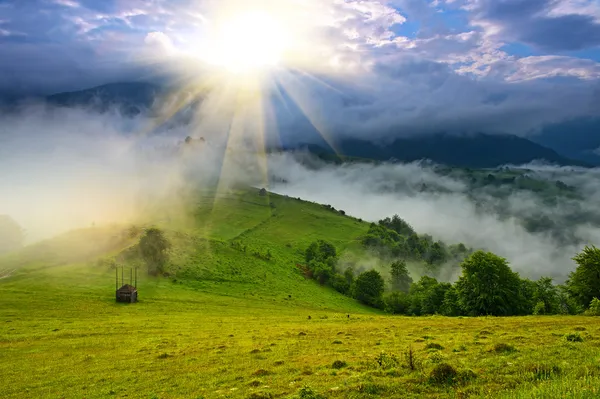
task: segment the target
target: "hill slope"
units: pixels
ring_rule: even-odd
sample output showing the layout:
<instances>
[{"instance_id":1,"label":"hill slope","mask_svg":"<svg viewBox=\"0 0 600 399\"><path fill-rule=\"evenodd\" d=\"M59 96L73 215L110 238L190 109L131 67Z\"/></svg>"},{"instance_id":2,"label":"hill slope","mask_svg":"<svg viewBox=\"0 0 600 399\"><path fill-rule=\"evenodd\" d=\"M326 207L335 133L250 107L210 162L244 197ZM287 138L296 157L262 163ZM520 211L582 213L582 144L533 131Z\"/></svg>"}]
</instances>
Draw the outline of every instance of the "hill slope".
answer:
<instances>
[{"instance_id":1,"label":"hill slope","mask_svg":"<svg viewBox=\"0 0 600 399\"><path fill-rule=\"evenodd\" d=\"M313 240L326 239L332 242L341 250L353 246L356 239L367 231L369 225L319 205L277 195L260 196L257 189L243 189L215 197L214 193L194 194L185 205L150 208L147 218L142 225L157 225L164 229L173 246L167 273L184 291L193 290L234 297L269 301L307 308L323 308L347 311L370 311L352 300L306 279L295 265L303 261L304 251ZM11 276L3 282L2 289L22 290L24 285L39 292L40 299L44 292L51 296L51 287L79 292L93 292L106 300L112 299L114 292L114 270L110 267L116 262L128 265L138 265L139 259L129 256L138 239L139 227L114 226L76 231L26 248L20 252L0 259L0 275ZM140 284L140 298L148 298L147 287L158 283L151 278L143 277Z\"/></svg>"}]
</instances>

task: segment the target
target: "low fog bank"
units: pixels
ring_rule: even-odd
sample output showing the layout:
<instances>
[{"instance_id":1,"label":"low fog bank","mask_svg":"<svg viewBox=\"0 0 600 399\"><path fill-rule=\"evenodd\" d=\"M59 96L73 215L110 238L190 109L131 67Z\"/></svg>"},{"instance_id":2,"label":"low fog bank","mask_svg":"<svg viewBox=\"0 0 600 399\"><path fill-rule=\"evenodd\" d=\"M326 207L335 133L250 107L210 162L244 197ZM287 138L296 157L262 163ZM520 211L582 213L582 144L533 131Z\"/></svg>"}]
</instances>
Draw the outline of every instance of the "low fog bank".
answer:
<instances>
[{"instance_id":1,"label":"low fog bank","mask_svg":"<svg viewBox=\"0 0 600 399\"><path fill-rule=\"evenodd\" d=\"M193 184L199 185L212 183L223 174L221 158L224 152L223 143L215 145L210 151L202 151L202 141L196 140L188 146L183 145L185 138L192 133L189 128L167 128L151 132L155 122L147 118L123 118L117 113L100 114L80 109L55 108L42 106L32 106L17 114L0 115L0 215L8 215L26 231L26 244L38 241L75 228L88 227L94 224L125 223L135 219L147 206L163 199L173 199L178 191ZM232 176L239 172L230 168ZM251 173L252 169L245 168L246 173Z\"/></svg>"},{"instance_id":2,"label":"low fog bank","mask_svg":"<svg viewBox=\"0 0 600 399\"><path fill-rule=\"evenodd\" d=\"M469 192L465 180L437 174L434 166L420 163L404 164L362 164L328 165L313 159L307 162L289 154L277 154L270 158L270 170L277 172L271 189L278 193L331 205L351 215L370 221L376 221L395 214L409 222L419 234L426 233L449 244L463 243L469 247L487 249L509 259L513 268L525 276L535 278L545 274L561 280L572 270L574 265L571 259L586 243L594 244L600 242L600 226L581 221L571 227L576 242L568 244L560 242L548 233L532 233L526 230L518 216L530 213L540 213L552 218L567 212L565 208L575 206L593 211L597 214L600 201L600 188L597 183L600 170L577 170L539 165L526 165L534 173L552 178L558 177L568 184L574 185L585 193L586 198L582 200L559 201L553 206L549 206L533 193L519 191L501 200L483 191L477 193ZM486 208L486 204L507 208L510 217L502 217ZM422 191L423 185L437 188L433 191Z\"/></svg>"},{"instance_id":3,"label":"low fog bank","mask_svg":"<svg viewBox=\"0 0 600 399\"><path fill-rule=\"evenodd\" d=\"M0 115L0 215L8 215L27 231L27 244L71 229L106 223L128 223L155 202L177 198L182 189L219 184L225 190L229 184L243 183L259 187L268 186L274 192L334 206L353 216L372 222L396 214L409 222L420 234L429 234L450 244L463 243L469 247L488 249L509 259L514 269L529 277L550 275L562 280L573 268L571 257L587 243L600 243L600 190L598 169L557 168L539 164L527 165L526 174L551 181L558 180L575 188L578 194L549 201L530 191L483 188L474 191L465 176L440 172L440 168L426 163L398 164L358 164L330 165L306 155L277 153L269 155L266 163L251 149L244 147L244 133L230 138L231 122L214 118L198 125L156 127L155 121L145 117L123 118L114 113L99 114L79 109L57 109L45 107L33 107L17 115ZM548 232L532 233L523 227L522 218L528 215L540 215L561 223L574 215L592 215L575 219L568 227L553 230L568 231L566 240ZM187 136L195 138L185 145Z\"/></svg>"}]
</instances>

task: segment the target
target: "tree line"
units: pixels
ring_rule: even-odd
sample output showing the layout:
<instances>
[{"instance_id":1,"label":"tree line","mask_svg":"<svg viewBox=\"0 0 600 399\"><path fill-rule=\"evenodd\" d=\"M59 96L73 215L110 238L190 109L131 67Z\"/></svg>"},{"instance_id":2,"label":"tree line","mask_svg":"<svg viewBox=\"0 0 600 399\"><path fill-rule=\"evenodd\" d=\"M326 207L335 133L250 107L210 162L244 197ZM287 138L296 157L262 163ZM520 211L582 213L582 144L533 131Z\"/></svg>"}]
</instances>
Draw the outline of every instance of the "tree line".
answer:
<instances>
[{"instance_id":1,"label":"tree line","mask_svg":"<svg viewBox=\"0 0 600 399\"><path fill-rule=\"evenodd\" d=\"M435 277L423 276L416 282L411 278L405 260L397 260L391 263L388 282L377 270L368 270L356 276L352 269L337 270L338 255L335 246L323 240L311 243L305 253L306 275L317 280L320 284L329 286L343 294L354 298L366 305L392 313L413 316L438 314L448 316L480 316L484 315L505 316L559 314L578 314L585 311L589 314L600 315L600 249L590 245L573 258L577 266L564 285L554 285L551 278L543 277L535 281L522 277L511 269L507 260L491 252L479 251L471 252L460 264L462 273L454 284L438 281Z\"/></svg>"},{"instance_id":2,"label":"tree line","mask_svg":"<svg viewBox=\"0 0 600 399\"><path fill-rule=\"evenodd\" d=\"M383 219L376 223L371 224L367 233L362 237L361 242L366 249L370 250L387 252L390 257L420 262L424 262L426 269L434 275L442 265L458 266L463 259L473 251L461 243L454 245L449 245L440 240L435 241L432 236L426 234L420 235L405 221L395 214L393 217Z\"/></svg>"}]
</instances>

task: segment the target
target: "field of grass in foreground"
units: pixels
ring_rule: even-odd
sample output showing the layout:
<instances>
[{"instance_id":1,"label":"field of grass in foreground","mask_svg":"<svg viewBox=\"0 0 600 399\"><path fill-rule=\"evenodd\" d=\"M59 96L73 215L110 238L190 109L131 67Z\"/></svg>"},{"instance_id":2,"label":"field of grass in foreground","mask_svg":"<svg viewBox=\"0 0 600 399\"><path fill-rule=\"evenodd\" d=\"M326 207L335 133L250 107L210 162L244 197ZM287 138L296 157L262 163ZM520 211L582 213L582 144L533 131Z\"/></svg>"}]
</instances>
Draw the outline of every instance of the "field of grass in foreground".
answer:
<instances>
[{"instance_id":1,"label":"field of grass in foreground","mask_svg":"<svg viewBox=\"0 0 600 399\"><path fill-rule=\"evenodd\" d=\"M173 244L168 279L139 278L140 304L122 305L114 303L114 271L98 260L116 255L136 242L119 227L79 230L0 259L0 358L0 398L304 398L600 398L600 318L585 317L455 318L431 317L414 318L386 316L304 278L295 266L310 242L322 238L333 241L340 250L356 248L356 239L367 230L368 224L312 204L280 196L259 197L255 191L232 192L215 204L211 197L201 197L185 212L160 214L147 222L160 224ZM414 371L409 367L405 354L411 347L414 353ZM253 255L254 251L264 254L268 249L272 256L269 261ZM249 247L246 252L237 250L233 243Z\"/></svg>"},{"instance_id":2,"label":"field of grass in foreground","mask_svg":"<svg viewBox=\"0 0 600 399\"><path fill-rule=\"evenodd\" d=\"M84 280L82 268L57 268L35 273L36 279L17 274L0 282L0 369L2 398L276 398L296 397L304 385L326 398L484 398L488 397L525 398L600 398L600 319L589 317L453 318L433 317L411 318L379 315L355 306L350 314L296 303L292 299L242 298L209 293L165 280L145 280L140 286L141 302L129 306L113 303L112 281L109 275L92 273ZM441 363L448 363L458 372L453 381L435 381L431 379L432 370ZM414 350L416 370L409 370L405 354L410 346ZM583 342L568 342L565 334L576 334Z\"/></svg>"}]
</instances>

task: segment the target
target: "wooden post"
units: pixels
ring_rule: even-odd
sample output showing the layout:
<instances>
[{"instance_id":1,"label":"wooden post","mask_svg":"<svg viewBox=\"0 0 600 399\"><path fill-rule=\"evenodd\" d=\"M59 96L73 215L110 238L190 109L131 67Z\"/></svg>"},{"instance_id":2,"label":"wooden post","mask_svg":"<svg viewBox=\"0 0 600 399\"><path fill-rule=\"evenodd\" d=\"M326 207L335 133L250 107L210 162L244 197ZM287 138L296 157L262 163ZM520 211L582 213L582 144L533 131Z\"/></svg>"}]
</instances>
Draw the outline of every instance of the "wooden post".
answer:
<instances>
[{"instance_id":1,"label":"wooden post","mask_svg":"<svg viewBox=\"0 0 600 399\"><path fill-rule=\"evenodd\" d=\"M130 285L133 285L133 269L130 269Z\"/></svg>"},{"instance_id":2,"label":"wooden post","mask_svg":"<svg viewBox=\"0 0 600 399\"><path fill-rule=\"evenodd\" d=\"M121 283L124 284L124 266L122 266L122 270Z\"/></svg>"},{"instance_id":3,"label":"wooden post","mask_svg":"<svg viewBox=\"0 0 600 399\"><path fill-rule=\"evenodd\" d=\"M116 278L116 289L117 291L119 287L118 284L118 268L119 267L115 266Z\"/></svg>"}]
</instances>

